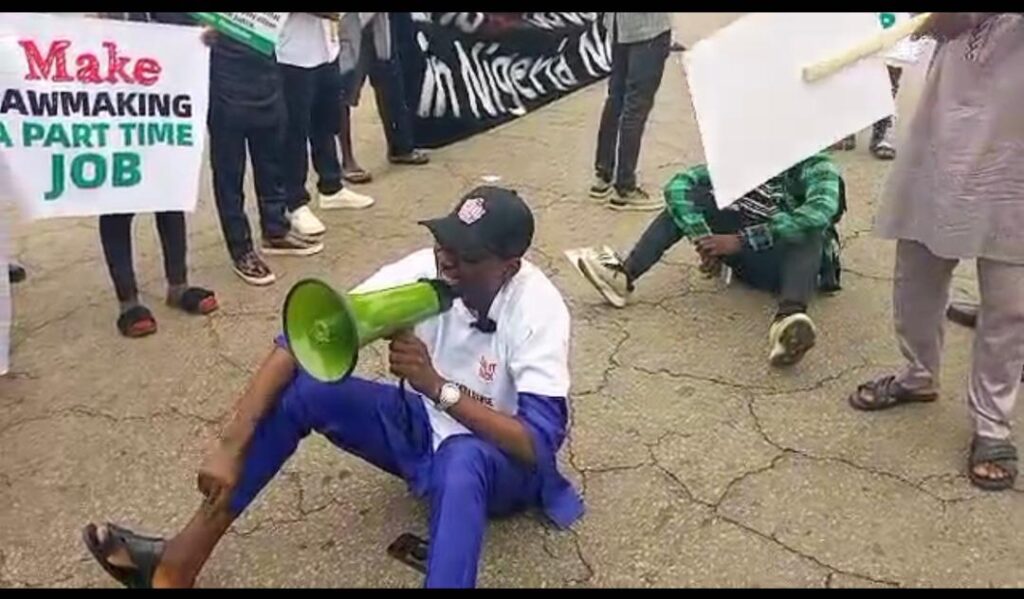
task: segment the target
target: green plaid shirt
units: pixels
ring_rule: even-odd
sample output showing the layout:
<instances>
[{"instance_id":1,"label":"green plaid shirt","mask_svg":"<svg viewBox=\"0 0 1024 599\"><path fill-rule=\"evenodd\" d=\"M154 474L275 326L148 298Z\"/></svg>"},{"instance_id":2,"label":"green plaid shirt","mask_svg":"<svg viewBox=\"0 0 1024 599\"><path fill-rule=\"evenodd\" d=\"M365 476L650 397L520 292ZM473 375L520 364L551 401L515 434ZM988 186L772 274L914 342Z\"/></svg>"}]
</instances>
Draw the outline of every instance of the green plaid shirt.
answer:
<instances>
[{"instance_id":1,"label":"green plaid shirt","mask_svg":"<svg viewBox=\"0 0 1024 599\"><path fill-rule=\"evenodd\" d=\"M833 221L840 208L840 196L841 176L837 166L827 154L820 153L805 160L776 177L758 189L774 204L770 213L758 214L761 222L749 224L742 229L741 234L748 246L755 251L767 250L778 243L796 242L814 233L820 234L833 226ZM698 186L712 186L706 165L698 165L673 177L663 189L668 211L685 236L692 240L711 234L710 229L700 209L694 205L689 195L690 190ZM764 207L763 200L757 207Z\"/></svg>"}]
</instances>

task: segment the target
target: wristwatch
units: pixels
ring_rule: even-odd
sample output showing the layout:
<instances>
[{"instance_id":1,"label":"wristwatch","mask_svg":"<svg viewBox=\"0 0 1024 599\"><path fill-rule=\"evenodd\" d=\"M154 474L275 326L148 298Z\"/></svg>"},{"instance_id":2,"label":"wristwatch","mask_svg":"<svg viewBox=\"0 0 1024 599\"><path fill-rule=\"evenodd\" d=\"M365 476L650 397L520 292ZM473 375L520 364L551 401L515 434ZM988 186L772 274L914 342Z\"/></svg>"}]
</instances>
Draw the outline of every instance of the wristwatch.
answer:
<instances>
[{"instance_id":1,"label":"wristwatch","mask_svg":"<svg viewBox=\"0 0 1024 599\"><path fill-rule=\"evenodd\" d=\"M462 392L459 386L451 382L445 382L441 387L435 405L441 412L446 412L460 400Z\"/></svg>"}]
</instances>

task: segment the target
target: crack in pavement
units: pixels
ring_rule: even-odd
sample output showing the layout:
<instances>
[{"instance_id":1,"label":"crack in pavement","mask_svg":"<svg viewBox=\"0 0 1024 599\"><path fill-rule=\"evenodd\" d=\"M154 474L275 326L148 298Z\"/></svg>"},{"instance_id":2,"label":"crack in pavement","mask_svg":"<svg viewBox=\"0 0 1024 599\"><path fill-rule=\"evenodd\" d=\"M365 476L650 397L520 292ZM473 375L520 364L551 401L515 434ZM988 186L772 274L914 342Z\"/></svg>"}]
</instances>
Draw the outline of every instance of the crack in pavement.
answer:
<instances>
[{"instance_id":1,"label":"crack in pavement","mask_svg":"<svg viewBox=\"0 0 1024 599\"><path fill-rule=\"evenodd\" d=\"M798 448L785 445L772 438L764 429L755 407L758 399L750 393L747 398L748 411L753 419L756 432L762 437L764 441L782 452L780 455L794 455L812 461L838 463L857 470L879 477L888 479L909 487L939 502L944 508L949 505L978 499L981 497L970 497L947 499L925 488L924 483L931 478L945 476L946 474L926 477L916 482L898 474L859 463L843 456L817 455Z\"/></svg>"},{"instance_id":2,"label":"crack in pavement","mask_svg":"<svg viewBox=\"0 0 1024 599\"><path fill-rule=\"evenodd\" d=\"M780 450L769 465L745 471L727 483L723 492L716 501L710 502L699 498L686 483L671 470L663 465L658 458L656 450L667 438L680 435L675 431L666 431L655 441L644 444L648 450L649 462L628 466L619 466L600 469L585 469L583 474L604 472L613 473L640 469L646 467L652 467L659 471L671 484L681 492L687 501L710 509L716 517L745 531L769 542L794 555L810 561L830 573L839 573L880 584L896 587L900 586L898 582L874 577L862 573L845 570L824 561L812 554L804 552L789 545L774 535L766 533L748 524L721 511L721 506L738 484L750 477L773 470L787 456L798 452L786 451L764 435L763 431L758 427L758 431L768 443ZM809 460L815 457L804 456Z\"/></svg>"},{"instance_id":3,"label":"crack in pavement","mask_svg":"<svg viewBox=\"0 0 1024 599\"><path fill-rule=\"evenodd\" d=\"M75 416L102 419L114 423L149 421L163 418L185 420L199 423L205 426L215 426L220 424L220 419L213 419L184 411L176 407L171 407L165 410L143 415L133 416L118 416L95 410L90 407L82 405L74 405L51 411L41 415L28 417L16 420L0 428L0 437L15 429L30 423Z\"/></svg>"}]
</instances>

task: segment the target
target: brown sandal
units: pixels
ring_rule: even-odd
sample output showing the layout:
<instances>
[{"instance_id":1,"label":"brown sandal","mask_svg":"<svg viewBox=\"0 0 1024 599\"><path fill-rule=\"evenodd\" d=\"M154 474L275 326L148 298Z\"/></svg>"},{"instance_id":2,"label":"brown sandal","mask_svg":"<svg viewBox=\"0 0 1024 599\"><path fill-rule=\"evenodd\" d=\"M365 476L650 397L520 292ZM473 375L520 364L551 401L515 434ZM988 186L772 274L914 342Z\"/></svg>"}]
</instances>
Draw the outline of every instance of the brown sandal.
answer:
<instances>
[{"instance_id":1,"label":"brown sandal","mask_svg":"<svg viewBox=\"0 0 1024 599\"><path fill-rule=\"evenodd\" d=\"M854 393L849 396L848 401L853 408L864 411L874 411L887 409L908 403L925 403L937 400L938 396L937 392L920 393L907 390L898 383L894 375L881 377L860 385Z\"/></svg>"}]
</instances>

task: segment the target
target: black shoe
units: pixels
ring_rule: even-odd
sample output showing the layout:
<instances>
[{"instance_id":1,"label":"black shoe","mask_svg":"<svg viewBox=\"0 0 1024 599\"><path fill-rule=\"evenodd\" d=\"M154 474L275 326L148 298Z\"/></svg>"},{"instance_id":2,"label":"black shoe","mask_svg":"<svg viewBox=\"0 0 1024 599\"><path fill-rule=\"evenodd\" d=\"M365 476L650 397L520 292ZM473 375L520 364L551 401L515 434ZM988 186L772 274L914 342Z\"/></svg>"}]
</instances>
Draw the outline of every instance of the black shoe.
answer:
<instances>
[{"instance_id":1,"label":"black shoe","mask_svg":"<svg viewBox=\"0 0 1024 599\"><path fill-rule=\"evenodd\" d=\"M974 328L976 325L979 307L977 303L961 301L952 301L947 309L947 318L951 321L969 328Z\"/></svg>"},{"instance_id":2,"label":"black shoe","mask_svg":"<svg viewBox=\"0 0 1024 599\"><path fill-rule=\"evenodd\" d=\"M9 280L11 284L23 282L27 276L26 270L21 266L13 263L9 265Z\"/></svg>"}]
</instances>

